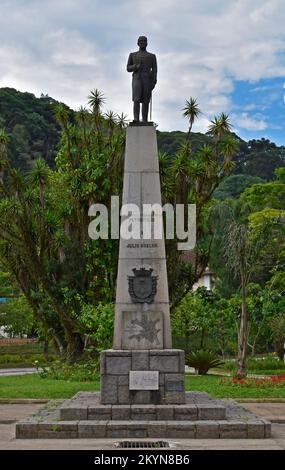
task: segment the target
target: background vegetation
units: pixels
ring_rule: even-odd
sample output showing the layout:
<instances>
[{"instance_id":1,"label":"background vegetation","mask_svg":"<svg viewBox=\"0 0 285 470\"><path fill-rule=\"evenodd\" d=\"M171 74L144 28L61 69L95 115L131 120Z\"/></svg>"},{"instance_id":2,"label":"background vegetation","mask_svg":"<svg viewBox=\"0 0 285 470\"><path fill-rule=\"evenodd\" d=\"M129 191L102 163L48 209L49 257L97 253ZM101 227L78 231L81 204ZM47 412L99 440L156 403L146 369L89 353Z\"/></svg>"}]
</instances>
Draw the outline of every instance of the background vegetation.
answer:
<instances>
[{"instance_id":1,"label":"background vegetation","mask_svg":"<svg viewBox=\"0 0 285 470\"><path fill-rule=\"evenodd\" d=\"M88 107L75 112L47 96L36 97L3 87L0 91L0 230L0 296L10 300L0 304L0 323L10 335L34 336L52 345L58 355L70 362L81 360L83 356L97 358L99 351L110 346L112 339L118 240L90 240L88 233L88 209L94 201L110 205L110 195L121 195L126 117L115 115L111 110L103 114L104 96L98 89L90 93ZM195 203L197 207L197 245L190 257L176 250L176 240L166 242L172 323L176 346L183 347L188 351L207 349L223 357L239 355L239 376L246 376L246 356L275 351L281 360L284 353L285 330L284 299L285 280L284 261L285 148L264 139L245 142L233 134L229 117L224 114L213 118L207 134L192 133L192 125L201 112L195 99L189 98L182 111L189 125L188 132L158 132L160 155L160 171L163 201L173 203ZM215 273L215 289L211 292L201 289L193 293L191 288L208 265Z\"/></svg>"}]
</instances>

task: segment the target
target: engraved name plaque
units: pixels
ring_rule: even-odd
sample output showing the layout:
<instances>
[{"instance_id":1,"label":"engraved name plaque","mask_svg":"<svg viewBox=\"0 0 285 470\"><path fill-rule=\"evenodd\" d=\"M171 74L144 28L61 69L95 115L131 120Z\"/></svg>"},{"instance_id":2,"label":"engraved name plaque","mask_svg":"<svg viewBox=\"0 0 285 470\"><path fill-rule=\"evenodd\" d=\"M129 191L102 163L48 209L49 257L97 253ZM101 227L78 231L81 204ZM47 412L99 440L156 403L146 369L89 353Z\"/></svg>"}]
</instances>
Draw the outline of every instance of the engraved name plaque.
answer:
<instances>
[{"instance_id":1,"label":"engraved name plaque","mask_svg":"<svg viewBox=\"0 0 285 470\"><path fill-rule=\"evenodd\" d=\"M159 390L159 372L157 371L130 371L129 374L129 390Z\"/></svg>"}]
</instances>

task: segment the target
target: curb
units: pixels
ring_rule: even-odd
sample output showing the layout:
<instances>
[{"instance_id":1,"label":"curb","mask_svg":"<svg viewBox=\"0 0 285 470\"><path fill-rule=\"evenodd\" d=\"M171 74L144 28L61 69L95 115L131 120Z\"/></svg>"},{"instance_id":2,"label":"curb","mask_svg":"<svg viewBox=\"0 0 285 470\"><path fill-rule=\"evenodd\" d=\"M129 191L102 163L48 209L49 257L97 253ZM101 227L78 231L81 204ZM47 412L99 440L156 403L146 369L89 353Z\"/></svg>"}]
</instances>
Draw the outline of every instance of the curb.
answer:
<instances>
[{"instance_id":1,"label":"curb","mask_svg":"<svg viewBox=\"0 0 285 470\"><path fill-rule=\"evenodd\" d=\"M52 399L10 399L0 398L0 405L3 404L44 404L50 401Z\"/></svg>"},{"instance_id":2,"label":"curb","mask_svg":"<svg viewBox=\"0 0 285 470\"><path fill-rule=\"evenodd\" d=\"M275 397L269 398L234 398L230 397L234 400L241 403L285 403L285 398L273 398Z\"/></svg>"}]
</instances>

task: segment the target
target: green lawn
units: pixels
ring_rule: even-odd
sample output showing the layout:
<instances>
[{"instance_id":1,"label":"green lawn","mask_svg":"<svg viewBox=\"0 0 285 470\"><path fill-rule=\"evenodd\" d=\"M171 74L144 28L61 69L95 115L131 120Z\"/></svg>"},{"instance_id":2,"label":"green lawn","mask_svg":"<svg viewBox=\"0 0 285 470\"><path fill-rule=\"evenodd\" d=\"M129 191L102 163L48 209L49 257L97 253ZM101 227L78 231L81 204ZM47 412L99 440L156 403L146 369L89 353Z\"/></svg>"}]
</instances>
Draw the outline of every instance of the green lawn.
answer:
<instances>
[{"instance_id":1,"label":"green lawn","mask_svg":"<svg viewBox=\"0 0 285 470\"><path fill-rule=\"evenodd\" d=\"M255 369L257 370L249 370L248 372L249 374L264 375L285 375L285 370L283 369L269 369L262 371L264 370L259 370Z\"/></svg>"},{"instance_id":2,"label":"green lawn","mask_svg":"<svg viewBox=\"0 0 285 470\"><path fill-rule=\"evenodd\" d=\"M0 398L69 398L79 391L90 391L99 390L99 375L97 381L91 382L75 382L60 380L43 379L36 375L29 375L25 376L0 377ZM283 386L272 386L268 388L248 387L220 383L221 377L211 375L203 376L187 375L186 376L186 389L194 391L205 391L216 397L223 398L285 398L285 381Z\"/></svg>"},{"instance_id":3,"label":"green lawn","mask_svg":"<svg viewBox=\"0 0 285 470\"><path fill-rule=\"evenodd\" d=\"M36 375L30 374L32 375L4 377L0 377L0 398L46 398L50 399L61 398L69 398L79 391L89 391L100 390L99 380L95 382L72 382L61 380L43 379Z\"/></svg>"},{"instance_id":4,"label":"green lawn","mask_svg":"<svg viewBox=\"0 0 285 470\"><path fill-rule=\"evenodd\" d=\"M285 382L280 386L262 387L255 386L247 387L243 385L233 385L226 383L221 383L222 377L212 375L198 376L186 374L186 389L194 391L203 391L207 392L215 397L222 398L285 398Z\"/></svg>"}]
</instances>

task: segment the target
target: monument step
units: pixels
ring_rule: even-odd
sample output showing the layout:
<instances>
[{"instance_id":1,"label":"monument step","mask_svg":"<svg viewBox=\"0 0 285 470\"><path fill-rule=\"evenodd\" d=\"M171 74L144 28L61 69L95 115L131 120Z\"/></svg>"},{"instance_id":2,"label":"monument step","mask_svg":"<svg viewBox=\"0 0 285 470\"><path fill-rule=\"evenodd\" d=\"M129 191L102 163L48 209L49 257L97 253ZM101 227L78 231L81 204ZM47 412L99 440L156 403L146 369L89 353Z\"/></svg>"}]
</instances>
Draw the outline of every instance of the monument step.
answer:
<instances>
[{"instance_id":1,"label":"monument step","mask_svg":"<svg viewBox=\"0 0 285 470\"><path fill-rule=\"evenodd\" d=\"M185 404L136 404L102 405L100 402L100 392L79 392L71 399L65 401L59 408L60 421L93 420L102 420L123 421L128 420L161 421L166 420L175 421L183 421L187 420L191 421L204 420L222 420L226 419L226 407L218 400L212 398L207 393L199 392L185 392Z\"/></svg>"},{"instance_id":2,"label":"monument step","mask_svg":"<svg viewBox=\"0 0 285 470\"><path fill-rule=\"evenodd\" d=\"M39 422L30 420L26 422L19 422L16 426L16 438L53 438L57 439L88 438L116 438L121 439L128 438L168 438L191 439L195 438L206 439L210 438L214 439L235 438L241 439L254 438L265 438L270 437L271 431L271 424L265 420L256 418L248 420L217 420L179 421L174 420L170 421L137 421L131 420L115 421L101 420L97 421L93 420L82 420L70 422L64 421L49 421Z\"/></svg>"},{"instance_id":3,"label":"monument step","mask_svg":"<svg viewBox=\"0 0 285 470\"><path fill-rule=\"evenodd\" d=\"M97 411L100 405L100 392L79 392L73 398L62 403L57 401L50 402L39 410L37 414L21 421L16 424L16 438L23 438L102 438L106 437L121 438L209 438L261 438L270 437L272 423L257 416L237 403L233 400L218 400L211 397L206 392L186 392L186 405L156 405L156 419L151 412L147 415L147 408L151 409L150 405L145 406L115 405L111 406L111 413L116 419L104 418L101 412L101 419L87 419L89 407L91 412L93 406ZM62 410L67 408L68 403L72 410L78 409L77 419L72 420L63 420L61 416ZM195 421L185 410L193 410L193 404L200 413ZM126 414L122 420L122 410L128 410L134 413L132 417L128 419ZM205 419L202 410L206 413L211 410L211 419ZM216 419L221 409L226 413L222 419ZM173 419L170 418L169 410L173 410Z\"/></svg>"},{"instance_id":4,"label":"monument step","mask_svg":"<svg viewBox=\"0 0 285 470\"><path fill-rule=\"evenodd\" d=\"M60 409L60 419L63 421L88 420L105 420L119 421L131 420L156 421L173 420L178 421L217 420L221 420L226 419L226 407L215 404L196 404L174 405L91 405L76 405L67 403L62 405Z\"/></svg>"}]
</instances>

